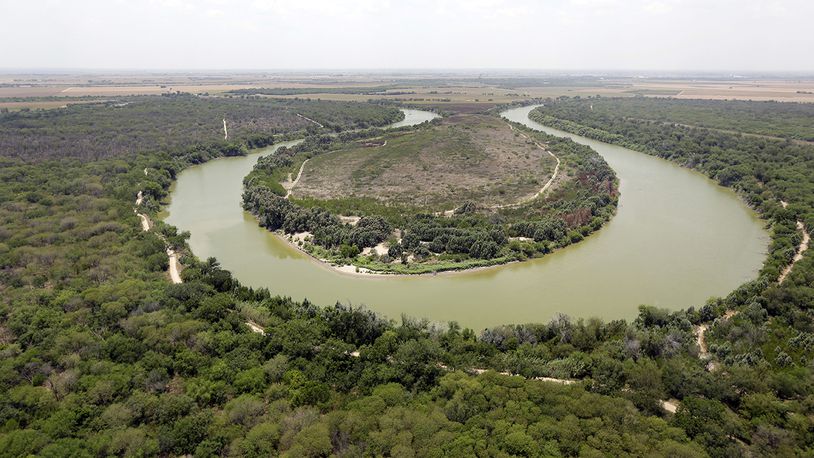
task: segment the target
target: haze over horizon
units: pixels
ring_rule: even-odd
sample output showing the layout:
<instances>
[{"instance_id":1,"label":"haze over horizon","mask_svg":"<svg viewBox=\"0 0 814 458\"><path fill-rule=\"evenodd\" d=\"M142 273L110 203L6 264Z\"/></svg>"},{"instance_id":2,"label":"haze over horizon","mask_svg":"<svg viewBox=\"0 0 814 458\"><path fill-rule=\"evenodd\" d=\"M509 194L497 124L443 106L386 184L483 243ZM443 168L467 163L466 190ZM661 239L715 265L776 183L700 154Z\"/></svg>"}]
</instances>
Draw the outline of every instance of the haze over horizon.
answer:
<instances>
[{"instance_id":1,"label":"haze over horizon","mask_svg":"<svg viewBox=\"0 0 814 458\"><path fill-rule=\"evenodd\" d=\"M375 1L338 2L327 0L216 0L80 1L48 0L27 2L0 0L3 28L0 50L2 69L161 69L165 70L292 69L481 69L490 68L517 69L694 72L814 72L814 61L804 58L814 45L808 22L814 15L814 2L799 0L716 0L556 0L543 3L526 0Z\"/></svg>"}]
</instances>

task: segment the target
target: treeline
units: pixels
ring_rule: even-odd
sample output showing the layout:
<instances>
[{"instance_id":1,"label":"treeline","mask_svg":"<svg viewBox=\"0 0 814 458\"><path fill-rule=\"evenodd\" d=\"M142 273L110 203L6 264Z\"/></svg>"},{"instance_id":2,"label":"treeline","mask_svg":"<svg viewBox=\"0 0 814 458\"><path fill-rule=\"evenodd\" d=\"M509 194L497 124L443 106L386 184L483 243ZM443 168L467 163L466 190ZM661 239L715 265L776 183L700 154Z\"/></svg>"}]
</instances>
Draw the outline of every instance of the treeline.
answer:
<instances>
[{"instance_id":1,"label":"treeline","mask_svg":"<svg viewBox=\"0 0 814 458\"><path fill-rule=\"evenodd\" d=\"M184 163L168 152L92 161L0 159L0 456L301 456L358 455L425 456L808 456L814 449L814 409L810 349L812 256L804 256L781 287L764 277L704 305L673 313L645 306L633 322L560 317L547 324L503 326L477 332L451 323L445 326L404 318L399 322L385 320L368 311L341 305L320 307L244 287L213 259L199 261L185 250L182 285L170 285L165 272L167 259L160 238L141 231L132 207L137 190L153 188L144 204L151 213ZM694 325L714 322L706 336L720 368L709 372L698 355ZM476 376L475 368L578 380L570 385L506 376L490 371ZM792 161L788 169L773 169L773 181L779 180L803 188L802 172ZM802 199L792 199L786 213L776 207L773 218L800 213ZM658 404L669 397L681 400L676 415L666 414ZM186 236L160 225L178 247ZM249 331L247 320L263 328L265 335ZM728 319L721 318L727 309L741 312Z\"/></svg>"},{"instance_id":2,"label":"treeline","mask_svg":"<svg viewBox=\"0 0 814 458\"><path fill-rule=\"evenodd\" d=\"M479 208L474 202L463 202L450 217L429 214L418 209L382 204L370 199L339 199L335 201L321 201L313 199L289 200L281 183L288 175L295 176L306 158L348 147L357 139L381 135L381 131L370 130L333 136L312 136L293 148L279 149L276 154L261 158L244 181L243 207L257 217L260 225L272 231L279 230L287 234L311 233L303 248L320 258L340 263L351 263L380 271L421 272L455 269L526 259L578 241L603 225L614 214L617 197L614 172L595 151L569 140L527 131L544 143L564 161L563 169L572 172L574 176L544 199L539 199L514 209ZM358 237L359 225L373 218L382 221L382 231L375 236ZM352 213L365 215L355 227L334 216L337 209L352 204ZM387 254L360 253L384 241L388 241ZM432 261L432 265L420 265L426 261Z\"/></svg>"},{"instance_id":3,"label":"treeline","mask_svg":"<svg viewBox=\"0 0 814 458\"><path fill-rule=\"evenodd\" d=\"M596 112L589 107L595 100L560 99L556 101L550 100L531 114L532 119L548 125L592 138L617 144L669 159L704 172L723 185L732 187L771 224L772 238L768 256L758 279L741 287L725 299L710 302L716 309L738 312L727 319L716 320L708 333L709 347L714 359L722 366L716 372L728 383L745 386L737 394L708 392L703 394L707 407L720 400L727 408L716 414L751 422L745 430L751 435L750 443L768 447L773 454L790 453L795 446L810 450L814 437L801 431L812 427L809 421L804 428L794 422L809 412L808 404L814 397L814 368L809 352L813 348L814 312L809 299L814 271L814 262L807 252L781 286L777 281L780 271L789 264L802 238L795 226L795 220L801 220L809 231L814 223L814 147L793 142L726 133L720 131L623 117L625 102L620 100L619 116ZM741 379L746 372L763 373L766 379ZM780 200L789 203L784 209Z\"/></svg>"},{"instance_id":4,"label":"treeline","mask_svg":"<svg viewBox=\"0 0 814 458\"><path fill-rule=\"evenodd\" d=\"M0 114L0 154L29 161L51 158L73 157L88 160L122 156L145 151L174 151L199 147L223 149L266 146L277 136L284 134L315 132L319 130L317 125L297 115L301 114L322 124L326 129L337 130L387 125L403 118L403 113L394 107L352 102L331 102L256 98L199 97L187 94L165 96L129 97L105 104L74 104L64 109L5 113ZM228 136L226 140L223 123L225 117Z\"/></svg>"},{"instance_id":5,"label":"treeline","mask_svg":"<svg viewBox=\"0 0 814 458\"><path fill-rule=\"evenodd\" d=\"M589 101L594 116L611 116L683 124L714 129L729 130L744 133L810 141L814 141L814 127L810 121L814 116L814 104L768 101L726 100L722 101L710 100L641 97L621 98L605 98L597 96Z\"/></svg>"},{"instance_id":6,"label":"treeline","mask_svg":"<svg viewBox=\"0 0 814 458\"><path fill-rule=\"evenodd\" d=\"M590 109L591 101L574 99L548 103L531 113L531 118L539 122L595 139L624 146L668 159L701 171L715 179L721 184L736 189L751 206L773 222L773 240L768 259L761 272L770 279L776 279L792 257L799 239L794 221L800 218L809 228L814 227L814 154L814 146L764 138L735 135L713 130L596 114ZM789 209L782 209L780 200L790 203Z\"/></svg>"},{"instance_id":7,"label":"treeline","mask_svg":"<svg viewBox=\"0 0 814 458\"><path fill-rule=\"evenodd\" d=\"M565 386L488 373L473 378L460 370L481 367L548 375L565 373L572 360L588 362L572 375L587 375L595 363L578 353L601 347L597 338L638 335L637 327L616 323L607 328L562 319L545 327L490 330L483 338L454 324L443 328L407 318L397 324L360 309L343 306L318 307L244 287L213 259L198 261L188 252L183 258L183 284L171 285L166 278L167 259L162 241L152 232L142 232L132 208L136 190L154 188L144 205L157 210L154 198L166 192L178 165L171 155L146 154L124 161L116 159L88 162L70 159L32 164L5 158L0 169L0 285L0 456L223 456L434 455L440 452L456 456L513 454L521 456L594 454L619 455L675 454L703 456L702 446L692 443L679 424L638 410L617 392L592 390L591 383ZM617 375L620 384L644 370L632 364ZM156 229L173 236L174 244L182 246L185 235L160 225ZM249 331L246 320L263 327L265 335Z\"/></svg>"}]
</instances>

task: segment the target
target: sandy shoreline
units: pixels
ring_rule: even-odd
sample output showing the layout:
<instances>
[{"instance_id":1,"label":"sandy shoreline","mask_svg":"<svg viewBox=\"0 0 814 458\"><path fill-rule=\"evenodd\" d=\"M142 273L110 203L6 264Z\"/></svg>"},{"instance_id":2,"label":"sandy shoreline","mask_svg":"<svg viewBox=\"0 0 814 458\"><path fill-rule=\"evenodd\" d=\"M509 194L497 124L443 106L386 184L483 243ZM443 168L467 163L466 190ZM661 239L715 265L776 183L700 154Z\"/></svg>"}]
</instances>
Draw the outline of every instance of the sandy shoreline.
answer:
<instances>
[{"instance_id":1,"label":"sandy shoreline","mask_svg":"<svg viewBox=\"0 0 814 458\"><path fill-rule=\"evenodd\" d=\"M294 241L289 240L288 236L276 231L267 231L293 248L308 256L310 261L323 268L331 271L346 275L358 277L373 278L418 277L431 276L443 276L462 275L484 270L501 268L508 265L521 262L518 260L514 260L498 264L486 266L480 266L462 269L453 269L434 272L412 273L392 273L375 271L362 267L358 267L352 264L338 265L334 264L327 260L321 259L306 251Z\"/></svg>"}]
</instances>

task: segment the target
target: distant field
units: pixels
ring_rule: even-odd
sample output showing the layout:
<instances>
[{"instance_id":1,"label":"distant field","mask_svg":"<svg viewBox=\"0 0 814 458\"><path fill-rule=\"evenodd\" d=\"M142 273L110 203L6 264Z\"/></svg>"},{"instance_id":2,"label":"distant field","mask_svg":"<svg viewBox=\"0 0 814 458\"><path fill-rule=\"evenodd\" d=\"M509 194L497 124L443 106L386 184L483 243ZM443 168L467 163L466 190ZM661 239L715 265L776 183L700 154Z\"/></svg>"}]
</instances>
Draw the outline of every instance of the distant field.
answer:
<instances>
[{"instance_id":1,"label":"distant field","mask_svg":"<svg viewBox=\"0 0 814 458\"><path fill-rule=\"evenodd\" d=\"M420 74L382 75L361 73L357 74L316 75L310 74L257 72L253 73L178 74L174 73L94 75L89 74L39 75L0 74L0 107L11 110L30 109L50 109L63 107L54 98L150 96L173 93L207 94L214 97L237 97L253 94L274 98L301 98L321 100L366 102L372 100L380 100L439 108L443 111L445 105L481 106L485 109L498 105L536 98L578 97L649 97L709 100L746 100L814 103L814 80L770 79L756 80L743 78L719 79L670 79L639 77L611 77L554 75L544 76L493 76ZM33 98L29 101L1 100L5 98ZM35 98L49 98L41 101Z\"/></svg>"},{"instance_id":2,"label":"distant field","mask_svg":"<svg viewBox=\"0 0 814 458\"><path fill-rule=\"evenodd\" d=\"M46 100L48 101L26 101L4 102L0 102L0 110L5 109L12 111L27 109L35 110L44 109L66 108L70 104L77 104L98 103L98 100L77 101Z\"/></svg>"},{"instance_id":3,"label":"distant field","mask_svg":"<svg viewBox=\"0 0 814 458\"><path fill-rule=\"evenodd\" d=\"M315 157L306 164L301 179L294 192L294 196L327 199L354 197L372 197L384 202L420 206L436 211L449 210L468 200L487 206L514 202L533 194L550 178L556 162L550 155L510 129L508 125L497 118L483 115L458 115L446 119L438 126L407 133L390 134L358 147L340 150Z\"/></svg>"}]
</instances>

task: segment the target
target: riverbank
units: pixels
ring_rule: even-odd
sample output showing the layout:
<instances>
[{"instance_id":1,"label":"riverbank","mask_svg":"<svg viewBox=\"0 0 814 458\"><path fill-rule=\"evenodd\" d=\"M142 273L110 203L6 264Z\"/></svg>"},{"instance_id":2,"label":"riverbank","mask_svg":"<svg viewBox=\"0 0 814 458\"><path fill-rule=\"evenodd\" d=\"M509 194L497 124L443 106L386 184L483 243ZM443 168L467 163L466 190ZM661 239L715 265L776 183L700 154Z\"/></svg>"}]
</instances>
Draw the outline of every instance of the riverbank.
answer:
<instances>
[{"instance_id":1,"label":"riverbank","mask_svg":"<svg viewBox=\"0 0 814 458\"><path fill-rule=\"evenodd\" d=\"M364 276L339 271L292 249L289 244L260 227L256 219L241 209L242 181L260 155L268 155L272 149L242 157L219 159L181 171L173 188L165 222L191 234L188 244L193 254L204 259L213 256L245 286L270 289L276 294L323 304L341 303L362 305L391 318L405 313L439 322L454 320L475 330L502 324L546 321L563 312L574 318L635 319L638 304L652 304L673 310L704 303L710 296L723 296L754 276L762 264L768 239L763 222L731 191L716 185L703 175L636 151L576 138L597 150L617 173L622 191L616 215L601 229L584 240L536 259L467 271L453 271L435 275L405 275L379 274ZM505 112L506 119L538 128L527 119L528 107ZM676 283L693 284L692 288L675 288ZM551 135L567 135L544 128ZM585 278L593 279L587 288Z\"/></svg>"},{"instance_id":2,"label":"riverbank","mask_svg":"<svg viewBox=\"0 0 814 458\"><path fill-rule=\"evenodd\" d=\"M496 269L509 264L523 262L520 260L511 260L488 265L462 268L450 267L449 268L423 272L409 273L373 270L368 268L351 264L338 264L328 259L319 257L308 251L300 245L300 240L295 240L288 235L278 231L269 231L274 237L307 256L310 261L322 268L345 275L357 277L376 278L412 277L428 277L445 276L465 274L492 269Z\"/></svg>"},{"instance_id":3,"label":"riverbank","mask_svg":"<svg viewBox=\"0 0 814 458\"><path fill-rule=\"evenodd\" d=\"M388 275L434 275L449 271L467 271L541 257L549 252L579 242L600 228L615 215L618 198L618 183L614 173L594 149L569 141L534 133L490 115L456 115L433 127L397 134L394 147L382 153L372 151L369 143L343 141L318 148L310 147L288 150L260 159L244 180L243 208L257 217L260 224L270 231L284 230L301 250L345 273ZM373 226L350 228L334 215L366 215L362 221ZM448 207L450 201L457 208L432 218L427 213L438 208ZM460 131L469 131L464 137L467 147L461 147ZM319 237L300 238L303 233L316 233ZM291 197L298 182L303 189ZM409 204L424 201L424 207Z\"/></svg>"}]
</instances>

